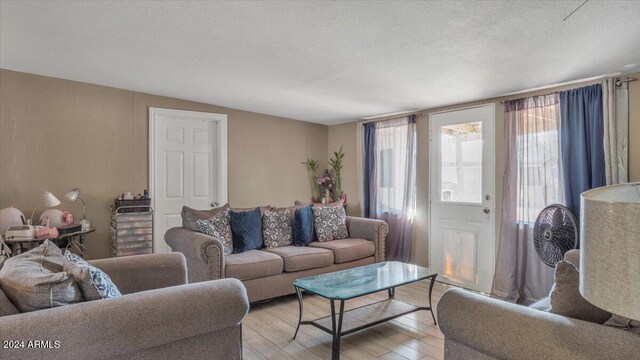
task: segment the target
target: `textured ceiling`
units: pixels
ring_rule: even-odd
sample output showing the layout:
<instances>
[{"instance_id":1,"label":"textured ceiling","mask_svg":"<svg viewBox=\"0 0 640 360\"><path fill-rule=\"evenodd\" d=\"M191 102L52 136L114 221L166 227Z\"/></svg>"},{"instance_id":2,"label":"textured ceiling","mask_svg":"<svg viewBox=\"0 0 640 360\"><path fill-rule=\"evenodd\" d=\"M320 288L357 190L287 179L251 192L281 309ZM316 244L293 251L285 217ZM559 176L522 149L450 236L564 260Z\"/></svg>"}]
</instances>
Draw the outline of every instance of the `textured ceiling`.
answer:
<instances>
[{"instance_id":1,"label":"textured ceiling","mask_svg":"<svg viewBox=\"0 0 640 360\"><path fill-rule=\"evenodd\" d=\"M426 108L487 98L524 89L623 71L626 64L640 64L640 1L590 1L565 21L562 20L584 1L496 2L480 1L396 2L62 2L4 1L0 2L0 66L4 68L209 103L240 109L327 124L356 120L367 116Z\"/></svg>"}]
</instances>

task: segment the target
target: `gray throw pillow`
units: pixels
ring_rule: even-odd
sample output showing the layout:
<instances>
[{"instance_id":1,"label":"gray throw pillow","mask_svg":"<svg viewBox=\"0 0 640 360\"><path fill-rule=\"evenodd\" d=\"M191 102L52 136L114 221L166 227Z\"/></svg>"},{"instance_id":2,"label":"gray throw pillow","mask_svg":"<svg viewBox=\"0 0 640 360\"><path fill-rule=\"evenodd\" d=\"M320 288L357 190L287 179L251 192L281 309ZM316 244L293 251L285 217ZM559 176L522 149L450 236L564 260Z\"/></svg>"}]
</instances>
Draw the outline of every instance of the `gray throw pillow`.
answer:
<instances>
[{"instance_id":1,"label":"gray throw pillow","mask_svg":"<svg viewBox=\"0 0 640 360\"><path fill-rule=\"evenodd\" d=\"M16 314L20 313L18 309L14 306L1 289L0 290L0 317L10 315ZM0 271L2 268L4 263L8 258L4 256L0 256Z\"/></svg>"},{"instance_id":2,"label":"gray throw pillow","mask_svg":"<svg viewBox=\"0 0 640 360\"><path fill-rule=\"evenodd\" d=\"M233 253L233 240L230 222L229 209L225 209L225 210L214 215L210 218L205 220L198 220L197 223L199 232L214 237L222 242L224 254L227 255Z\"/></svg>"},{"instance_id":3,"label":"gray throw pillow","mask_svg":"<svg viewBox=\"0 0 640 360\"><path fill-rule=\"evenodd\" d=\"M262 219L263 235L263 240L265 248L272 248L285 246L294 244L292 236L293 231L292 222L291 211L288 207L283 209L272 209L265 212Z\"/></svg>"},{"instance_id":4,"label":"gray throw pillow","mask_svg":"<svg viewBox=\"0 0 640 360\"><path fill-rule=\"evenodd\" d=\"M183 228L190 230L200 232L200 227L197 220L204 220L208 219L217 214L229 209L230 205L228 203L220 207L207 210L197 210L183 205L181 216L182 216L182 224Z\"/></svg>"},{"instance_id":5,"label":"gray throw pillow","mask_svg":"<svg viewBox=\"0 0 640 360\"><path fill-rule=\"evenodd\" d=\"M313 206L312 209L314 217L314 225L318 241L323 242L340 239L348 238L348 231L346 225L346 214L344 208L341 206Z\"/></svg>"},{"instance_id":6,"label":"gray throw pillow","mask_svg":"<svg viewBox=\"0 0 640 360\"><path fill-rule=\"evenodd\" d=\"M81 291L73 278L63 271L64 257L61 250L51 241L47 240L42 245L29 251L6 260L0 272L0 286L11 302L22 312L26 312L66 305L84 301Z\"/></svg>"},{"instance_id":7,"label":"gray throw pillow","mask_svg":"<svg viewBox=\"0 0 640 360\"><path fill-rule=\"evenodd\" d=\"M83 295L85 300L90 301L118 297L122 295L116 286L112 281L108 275L101 270L91 265L86 261L80 257L72 253L67 250L64 255L64 260L63 269L76 280Z\"/></svg>"},{"instance_id":8,"label":"gray throw pillow","mask_svg":"<svg viewBox=\"0 0 640 360\"><path fill-rule=\"evenodd\" d=\"M579 292L579 272L575 266L566 261L562 261L556 264L555 275L555 282L550 293L550 303L551 307L550 312L556 314L568 317L600 324L604 323L611 317L611 313L597 307L586 300Z\"/></svg>"},{"instance_id":9,"label":"gray throw pillow","mask_svg":"<svg viewBox=\"0 0 640 360\"><path fill-rule=\"evenodd\" d=\"M632 333L640 335L640 321L634 320L617 315L613 314L610 319L605 322L604 325L614 327L631 332Z\"/></svg>"}]
</instances>

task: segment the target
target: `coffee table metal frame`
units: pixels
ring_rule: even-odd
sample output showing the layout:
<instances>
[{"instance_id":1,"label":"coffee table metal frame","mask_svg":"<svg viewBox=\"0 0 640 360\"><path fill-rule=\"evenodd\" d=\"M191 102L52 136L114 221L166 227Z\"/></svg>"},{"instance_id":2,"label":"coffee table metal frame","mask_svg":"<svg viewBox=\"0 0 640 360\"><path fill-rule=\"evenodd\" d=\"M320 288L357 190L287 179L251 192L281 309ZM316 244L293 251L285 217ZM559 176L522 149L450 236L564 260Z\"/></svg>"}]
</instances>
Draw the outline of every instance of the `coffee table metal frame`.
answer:
<instances>
[{"instance_id":1,"label":"coffee table metal frame","mask_svg":"<svg viewBox=\"0 0 640 360\"><path fill-rule=\"evenodd\" d=\"M340 344L342 336L348 335L356 332L400 317L417 311L426 310L430 311L435 325L437 324L432 307L432 290L438 273L434 273L433 275L407 283L401 285L378 289L374 291L362 294L345 299L338 299L330 298L307 289L302 289L294 284L299 304L299 319L293 339L296 338L301 325L312 325L332 335L332 360L338 360L340 357ZM378 305L382 303L386 303L392 301L398 302L410 306L409 310L403 311L353 328L346 331L342 331L344 315L351 312ZM303 300L302 291L312 293L330 300L331 314L331 329L319 323L320 320L328 318L328 316L319 318L312 320L302 320L303 312ZM395 299L395 288L401 286L429 279L430 279L428 298L429 306L419 306ZM388 299L380 301L345 311L344 307L345 301L385 290L388 292ZM339 302L339 310L336 312L336 302Z\"/></svg>"}]
</instances>

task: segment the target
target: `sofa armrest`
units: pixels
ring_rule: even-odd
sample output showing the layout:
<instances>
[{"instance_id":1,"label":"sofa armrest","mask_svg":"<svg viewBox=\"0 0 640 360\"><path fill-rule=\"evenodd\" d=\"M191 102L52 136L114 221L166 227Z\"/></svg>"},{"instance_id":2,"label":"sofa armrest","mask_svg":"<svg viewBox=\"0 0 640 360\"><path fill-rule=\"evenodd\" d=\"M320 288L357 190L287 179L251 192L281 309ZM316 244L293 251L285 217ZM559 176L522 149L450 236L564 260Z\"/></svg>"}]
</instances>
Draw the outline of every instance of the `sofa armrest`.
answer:
<instances>
[{"instance_id":1,"label":"sofa armrest","mask_svg":"<svg viewBox=\"0 0 640 360\"><path fill-rule=\"evenodd\" d=\"M223 279L141 292L114 298L81 303L15 315L0 317L0 328L9 330L0 332L1 340L27 341L38 340L59 341L59 349L3 349L2 354L8 359L91 359L128 358L129 354L228 328L239 326L248 312L249 304L245 287L237 279Z\"/></svg>"},{"instance_id":2,"label":"sofa armrest","mask_svg":"<svg viewBox=\"0 0 640 360\"><path fill-rule=\"evenodd\" d=\"M447 342L452 341L466 346L493 358L526 360L531 359L621 359L637 357L640 346L640 337L634 334L610 327L545 312L476 294L459 289L449 289L441 298L437 307L438 322L445 337L445 358L447 351Z\"/></svg>"},{"instance_id":3,"label":"sofa armrest","mask_svg":"<svg viewBox=\"0 0 640 360\"><path fill-rule=\"evenodd\" d=\"M189 282L220 279L225 277L224 249L221 241L211 236L179 227L175 227L170 229L166 232L164 237L165 241L174 251L183 253L187 259L187 263L189 267ZM202 278L192 278L192 267L201 267L206 269L206 279Z\"/></svg>"},{"instance_id":4,"label":"sofa armrest","mask_svg":"<svg viewBox=\"0 0 640 360\"><path fill-rule=\"evenodd\" d=\"M387 223L381 220L347 216L346 222L350 238L361 238L372 241L374 242L376 250L375 257L376 262L380 262L385 260L385 242L388 231L388 227Z\"/></svg>"},{"instance_id":5,"label":"sofa armrest","mask_svg":"<svg viewBox=\"0 0 640 360\"><path fill-rule=\"evenodd\" d=\"M132 293L142 291L187 284L187 267L185 257L179 253L162 253L158 254L139 255L123 257L94 260L90 263L105 272L112 280L116 285L122 294Z\"/></svg>"}]
</instances>

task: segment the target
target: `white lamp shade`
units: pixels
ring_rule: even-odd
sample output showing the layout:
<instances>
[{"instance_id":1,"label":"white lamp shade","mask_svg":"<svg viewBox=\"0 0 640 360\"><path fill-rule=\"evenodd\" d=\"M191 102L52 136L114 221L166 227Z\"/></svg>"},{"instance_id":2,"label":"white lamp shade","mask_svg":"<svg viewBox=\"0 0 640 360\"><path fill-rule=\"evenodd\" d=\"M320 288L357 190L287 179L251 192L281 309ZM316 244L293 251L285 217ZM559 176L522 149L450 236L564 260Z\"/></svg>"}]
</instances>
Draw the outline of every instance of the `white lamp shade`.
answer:
<instances>
[{"instance_id":1,"label":"white lamp shade","mask_svg":"<svg viewBox=\"0 0 640 360\"><path fill-rule=\"evenodd\" d=\"M71 190L64 195L64 198L72 202L75 202L80 194L80 189L76 188L75 188Z\"/></svg>"},{"instance_id":2,"label":"white lamp shade","mask_svg":"<svg viewBox=\"0 0 640 360\"><path fill-rule=\"evenodd\" d=\"M47 191L43 193L43 205L46 207L55 207L61 204L60 200L56 197L56 196L51 193Z\"/></svg>"},{"instance_id":3,"label":"white lamp shade","mask_svg":"<svg viewBox=\"0 0 640 360\"><path fill-rule=\"evenodd\" d=\"M596 306L615 314L640 321L640 182L602 187L584 192L581 196L581 248L580 291L584 298Z\"/></svg>"},{"instance_id":4,"label":"white lamp shade","mask_svg":"<svg viewBox=\"0 0 640 360\"><path fill-rule=\"evenodd\" d=\"M3 237L8 227L12 225L22 225L25 218L23 213L15 207L10 207L0 210L0 233Z\"/></svg>"}]
</instances>

